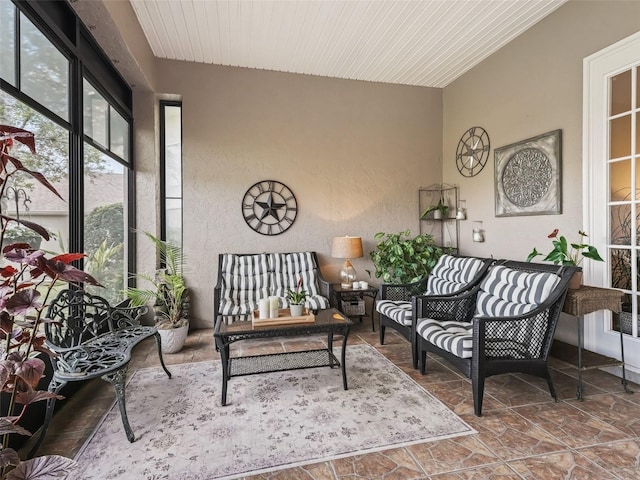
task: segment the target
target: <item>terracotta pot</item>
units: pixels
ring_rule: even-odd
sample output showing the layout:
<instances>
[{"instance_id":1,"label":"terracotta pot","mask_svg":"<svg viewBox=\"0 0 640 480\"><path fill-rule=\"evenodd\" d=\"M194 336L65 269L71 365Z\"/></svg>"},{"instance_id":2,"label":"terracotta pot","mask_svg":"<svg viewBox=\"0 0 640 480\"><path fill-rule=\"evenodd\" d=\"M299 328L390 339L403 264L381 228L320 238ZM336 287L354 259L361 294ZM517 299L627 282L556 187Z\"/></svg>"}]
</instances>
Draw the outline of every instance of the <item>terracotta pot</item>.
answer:
<instances>
[{"instance_id":1,"label":"terracotta pot","mask_svg":"<svg viewBox=\"0 0 640 480\"><path fill-rule=\"evenodd\" d=\"M582 286L583 272L579 271L574 273L574 274L569 282L568 288L571 290L577 290Z\"/></svg>"}]
</instances>

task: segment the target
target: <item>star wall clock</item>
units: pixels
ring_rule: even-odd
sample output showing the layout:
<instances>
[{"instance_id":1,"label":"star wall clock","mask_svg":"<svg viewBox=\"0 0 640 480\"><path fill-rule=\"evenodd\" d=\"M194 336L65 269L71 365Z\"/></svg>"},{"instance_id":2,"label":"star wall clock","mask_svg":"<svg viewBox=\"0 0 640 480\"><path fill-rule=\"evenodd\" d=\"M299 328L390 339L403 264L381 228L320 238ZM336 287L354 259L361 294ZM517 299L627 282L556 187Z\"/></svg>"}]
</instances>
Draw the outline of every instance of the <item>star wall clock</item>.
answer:
<instances>
[{"instance_id":1,"label":"star wall clock","mask_svg":"<svg viewBox=\"0 0 640 480\"><path fill-rule=\"evenodd\" d=\"M242 203L242 215L248 226L260 234L269 236L281 234L291 227L297 215L297 203L293 192L283 183L273 180L263 180L250 187L245 194Z\"/></svg>"},{"instance_id":2,"label":"star wall clock","mask_svg":"<svg viewBox=\"0 0 640 480\"><path fill-rule=\"evenodd\" d=\"M484 167L489 156L490 146L490 141L487 133L482 127L472 127L462 135L457 148L456 155L456 165L461 175L468 177L472 177L478 174Z\"/></svg>"}]
</instances>

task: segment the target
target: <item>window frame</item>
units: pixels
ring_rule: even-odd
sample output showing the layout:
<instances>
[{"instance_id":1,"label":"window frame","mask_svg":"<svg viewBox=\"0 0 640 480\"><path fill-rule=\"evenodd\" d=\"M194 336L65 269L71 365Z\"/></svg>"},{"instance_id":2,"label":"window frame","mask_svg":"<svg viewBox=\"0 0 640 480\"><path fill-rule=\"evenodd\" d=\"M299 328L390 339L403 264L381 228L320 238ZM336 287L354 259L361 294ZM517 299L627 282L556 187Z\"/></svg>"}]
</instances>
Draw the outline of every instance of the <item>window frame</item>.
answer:
<instances>
[{"instance_id":1,"label":"window frame","mask_svg":"<svg viewBox=\"0 0 640 480\"><path fill-rule=\"evenodd\" d=\"M135 169L133 127L133 94L130 86L117 70L69 4L61 0L10 0L18 14L14 17L15 33L15 87L0 77L0 89L67 130L69 135L69 218L68 247L70 251L79 252L84 251L84 141L106 155L122 164L127 172L127 201L126 210L127 220L125 226L126 271L127 285L132 286L136 283L131 273L135 272L136 259L135 238ZM69 61L69 122L64 119L20 90L21 86L20 47L20 15L24 15ZM103 96L109 105L124 118L128 126L129 143L127 148L128 160L123 159L92 141L84 134L83 121L83 81L84 77ZM77 267L83 268L83 259L74 262Z\"/></svg>"},{"instance_id":2,"label":"window frame","mask_svg":"<svg viewBox=\"0 0 640 480\"><path fill-rule=\"evenodd\" d=\"M160 215L161 239L167 241L167 211L166 204L167 200L166 177L166 150L165 146L166 140L166 118L165 107L180 107L181 130L180 134L181 144L181 157L180 164L181 176L180 180L181 184L180 197L169 197L173 199L179 199L182 207L184 195L183 168L183 162L182 149L184 133L182 127L182 110L183 106L181 101L165 100L161 100L159 104L160 109L160 113L159 117L160 121L160 167L160 192L161 202ZM181 228L180 246L183 247L183 228ZM183 210L181 207L181 227L183 227Z\"/></svg>"}]
</instances>

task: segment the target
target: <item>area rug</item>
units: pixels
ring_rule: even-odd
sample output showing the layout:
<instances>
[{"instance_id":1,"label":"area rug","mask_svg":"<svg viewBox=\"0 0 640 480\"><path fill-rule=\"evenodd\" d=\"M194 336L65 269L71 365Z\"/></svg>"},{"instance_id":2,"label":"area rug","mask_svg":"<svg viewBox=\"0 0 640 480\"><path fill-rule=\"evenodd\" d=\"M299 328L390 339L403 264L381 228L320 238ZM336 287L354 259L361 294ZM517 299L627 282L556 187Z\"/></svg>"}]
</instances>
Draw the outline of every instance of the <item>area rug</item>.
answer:
<instances>
[{"instance_id":1,"label":"area rug","mask_svg":"<svg viewBox=\"0 0 640 480\"><path fill-rule=\"evenodd\" d=\"M347 347L347 376L350 390L343 390L340 369L319 368L231 378L228 388L227 407L220 406L221 368L219 360L170 366L174 378L168 379L160 368L141 369L132 376L126 390L128 416L137 439L132 445L126 440L118 408L115 404L76 456L80 469L78 478L83 480L148 479L190 480L231 479L316 462L413 444L475 433L464 421L368 344Z\"/></svg>"}]
</instances>

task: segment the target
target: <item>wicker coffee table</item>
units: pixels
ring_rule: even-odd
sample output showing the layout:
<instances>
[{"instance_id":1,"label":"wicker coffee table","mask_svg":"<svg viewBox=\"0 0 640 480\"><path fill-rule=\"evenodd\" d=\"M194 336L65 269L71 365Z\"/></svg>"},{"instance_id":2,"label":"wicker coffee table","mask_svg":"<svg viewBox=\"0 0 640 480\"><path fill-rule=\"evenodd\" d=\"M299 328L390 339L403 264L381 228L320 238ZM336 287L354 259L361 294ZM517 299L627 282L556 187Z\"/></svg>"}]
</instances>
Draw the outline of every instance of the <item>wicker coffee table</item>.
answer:
<instances>
[{"instance_id":1,"label":"wicker coffee table","mask_svg":"<svg viewBox=\"0 0 640 480\"><path fill-rule=\"evenodd\" d=\"M296 323L274 326L254 326L251 321L241 321L227 324L222 321L222 317L217 317L214 333L216 347L220 352L222 367L222 388L221 405L227 405L227 385L230 378L238 376L308 368L326 367L335 368L341 366L344 390L348 390L345 363L345 358L347 339L352 323L350 319L334 308L320 311L316 314L315 323L295 324ZM243 340L263 338L306 336L319 333L327 333L327 348L319 349L240 357L231 357L230 347L232 343ZM334 333L343 336L340 362L333 353L333 337Z\"/></svg>"}]
</instances>

